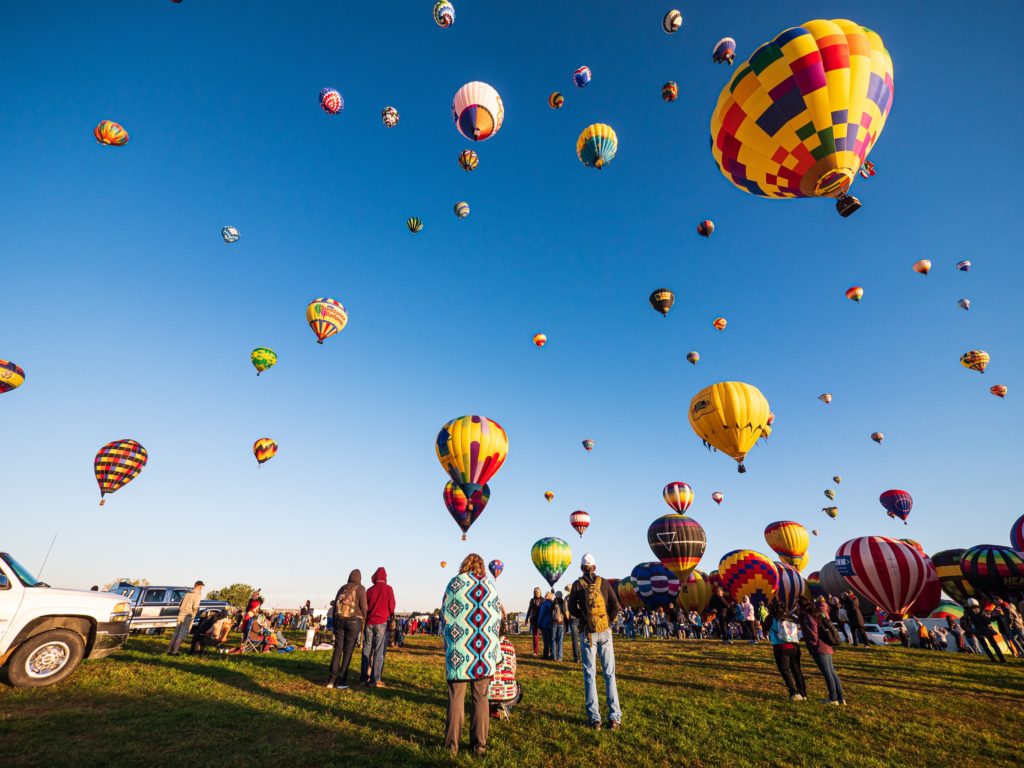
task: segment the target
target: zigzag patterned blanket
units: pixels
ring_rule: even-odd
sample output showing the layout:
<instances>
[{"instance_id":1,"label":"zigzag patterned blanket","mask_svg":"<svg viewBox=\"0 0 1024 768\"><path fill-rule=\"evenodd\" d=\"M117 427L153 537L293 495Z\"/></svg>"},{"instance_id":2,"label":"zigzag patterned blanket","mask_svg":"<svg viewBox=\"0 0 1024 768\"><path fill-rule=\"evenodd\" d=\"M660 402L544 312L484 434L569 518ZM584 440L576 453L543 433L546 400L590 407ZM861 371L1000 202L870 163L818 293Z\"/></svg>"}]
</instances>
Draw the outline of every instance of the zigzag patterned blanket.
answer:
<instances>
[{"instance_id":1,"label":"zigzag patterned blanket","mask_svg":"<svg viewBox=\"0 0 1024 768\"><path fill-rule=\"evenodd\" d=\"M443 634L445 643L446 674L448 680L475 680L492 677L503 659L499 638L502 607L495 585L489 577L479 578L469 572L453 577L446 588L441 609L444 622Z\"/></svg>"}]
</instances>

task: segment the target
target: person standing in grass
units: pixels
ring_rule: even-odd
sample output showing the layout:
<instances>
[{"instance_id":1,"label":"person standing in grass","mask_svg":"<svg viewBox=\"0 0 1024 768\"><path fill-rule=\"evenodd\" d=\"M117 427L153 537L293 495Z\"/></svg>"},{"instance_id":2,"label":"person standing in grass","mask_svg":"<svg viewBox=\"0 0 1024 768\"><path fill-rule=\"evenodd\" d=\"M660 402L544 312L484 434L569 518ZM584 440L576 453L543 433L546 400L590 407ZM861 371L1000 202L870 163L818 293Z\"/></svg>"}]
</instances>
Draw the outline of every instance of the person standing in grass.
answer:
<instances>
[{"instance_id":1,"label":"person standing in grass","mask_svg":"<svg viewBox=\"0 0 1024 768\"><path fill-rule=\"evenodd\" d=\"M839 642L838 633L827 617L823 616L818 605L801 596L799 604L800 627L811 656L822 673L828 690L828 698L820 700L824 704L841 705L846 704L840 680L833 664L833 644Z\"/></svg>"},{"instance_id":2,"label":"person standing in grass","mask_svg":"<svg viewBox=\"0 0 1024 768\"><path fill-rule=\"evenodd\" d=\"M740 606L743 626L752 645L757 643L757 635L755 627L755 607L746 594L742 599Z\"/></svg>"},{"instance_id":3,"label":"person standing in grass","mask_svg":"<svg viewBox=\"0 0 1024 768\"><path fill-rule=\"evenodd\" d=\"M554 594L550 591L545 594L544 599L538 611L538 626L541 633L543 644L543 651L542 658L547 659L552 659L551 649L552 633L552 611Z\"/></svg>"},{"instance_id":4,"label":"person standing in grass","mask_svg":"<svg viewBox=\"0 0 1024 768\"><path fill-rule=\"evenodd\" d=\"M179 655L180 646L191 631L193 622L198 614L201 600L201 595L205 584L201 580L195 582L193 589L184 595L180 604L175 632L171 640L166 655L175 656Z\"/></svg>"},{"instance_id":5,"label":"person standing in grass","mask_svg":"<svg viewBox=\"0 0 1024 768\"><path fill-rule=\"evenodd\" d=\"M716 618L717 628L720 637L725 644L730 643L727 626L728 622L729 602L721 585L716 585L708 606L710 610L714 612Z\"/></svg>"},{"instance_id":6,"label":"person standing in grass","mask_svg":"<svg viewBox=\"0 0 1024 768\"><path fill-rule=\"evenodd\" d=\"M551 617L552 622L551 629L551 648L553 660L559 662L563 660L565 626L567 618L567 611L565 602L561 591L556 592L552 606Z\"/></svg>"},{"instance_id":7,"label":"person standing in grass","mask_svg":"<svg viewBox=\"0 0 1024 768\"><path fill-rule=\"evenodd\" d=\"M387 584L387 575L384 567L379 567L372 576L372 587L366 591L367 607L362 656L361 685L385 688L382 677L386 648L388 621L394 613L396 603L392 587Z\"/></svg>"},{"instance_id":8,"label":"person standing in grass","mask_svg":"<svg viewBox=\"0 0 1024 768\"><path fill-rule=\"evenodd\" d=\"M985 612L981 610L978 600L972 597L968 599L963 618L973 634L976 642L981 647L992 662L996 664L996 655L999 663L1005 663L1005 658L995 639L995 633L991 625L991 617ZM995 656L989 646L995 651Z\"/></svg>"},{"instance_id":9,"label":"person standing in grass","mask_svg":"<svg viewBox=\"0 0 1024 768\"><path fill-rule=\"evenodd\" d=\"M842 594L840 604L845 607L852 637L852 645L856 647L859 639L866 649L870 647L866 636L864 616L861 612L859 598L851 589Z\"/></svg>"},{"instance_id":10,"label":"person standing in grass","mask_svg":"<svg viewBox=\"0 0 1024 768\"><path fill-rule=\"evenodd\" d=\"M581 560L582 577L574 583L570 595L569 612L579 620L582 632L582 665L586 712L591 729L600 730L602 726L596 681L596 663L600 660L605 683L610 729L617 730L621 727L622 715L617 690L613 641L610 622L621 608L615 591L608 582L597 575L595 558L587 552Z\"/></svg>"},{"instance_id":11,"label":"person standing in grass","mask_svg":"<svg viewBox=\"0 0 1024 768\"><path fill-rule=\"evenodd\" d=\"M466 686L471 688L470 746L474 755L486 754L490 715L488 693L491 681L504 660L499 636L503 609L496 587L485 571L483 559L478 554L470 554L463 561L458 575L451 579L444 593L441 610L446 619L443 630L448 698L445 747L453 757L458 754L464 715Z\"/></svg>"},{"instance_id":12,"label":"person standing in grass","mask_svg":"<svg viewBox=\"0 0 1024 768\"><path fill-rule=\"evenodd\" d=\"M540 653L539 638L540 640L539 617L540 609L544 601L541 595L541 589L538 587L534 589L533 596L529 603L525 619L530 629L533 640L534 657Z\"/></svg>"},{"instance_id":13,"label":"person standing in grass","mask_svg":"<svg viewBox=\"0 0 1024 768\"><path fill-rule=\"evenodd\" d=\"M580 625L578 618L569 614L567 603L566 610L568 625L572 647L573 657L573 662L579 662ZM571 601L572 585L569 586L569 598ZM620 616L619 620L621 623L622 619Z\"/></svg>"},{"instance_id":14,"label":"person standing in grass","mask_svg":"<svg viewBox=\"0 0 1024 768\"><path fill-rule=\"evenodd\" d=\"M348 690L348 673L356 642L362 630L363 623L367 614L367 593L361 582L361 570L355 569L350 572L347 583L338 590L332 607L334 614L333 630L334 644L330 667L329 679L325 687Z\"/></svg>"},{"instance_id":15,"label":"person standing in grass","mask_svg":"<svg viewBox=\"0 0 1024 768\"><path fill-rule=\"evenodd\" d=\"M796 622L786 613L785 608L777 599L773 598L767 612L768 616L764 623L768 639L772 646L775 661L788 691L791 701L797 702L806 700L806 686L800 664L799 628Z\"/></svg>"}]
</instances>

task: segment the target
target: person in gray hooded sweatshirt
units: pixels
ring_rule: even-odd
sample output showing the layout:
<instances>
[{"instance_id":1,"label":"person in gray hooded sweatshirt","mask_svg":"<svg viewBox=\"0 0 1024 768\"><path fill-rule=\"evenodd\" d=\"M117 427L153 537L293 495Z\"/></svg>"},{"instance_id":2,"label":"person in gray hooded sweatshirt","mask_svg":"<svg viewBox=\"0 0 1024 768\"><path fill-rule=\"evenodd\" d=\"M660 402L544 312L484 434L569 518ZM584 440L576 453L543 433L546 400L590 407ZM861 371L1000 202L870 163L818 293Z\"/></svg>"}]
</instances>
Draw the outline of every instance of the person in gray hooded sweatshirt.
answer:
<instances>
[{"instance_id":1,"label":"person in gray hooded sweatshirt","mask_svg":"<svg viewBox=\"0 0 1024 768\"><path fill-rule=\"evenodd\" d=\"M347 678L353 652L367 614L367 602L366 591L361 582L361 571L355 568L350 574L347 583L338 590L334 603L334 617L333 621L334 645L327 688L348 689Z\"/></svg>"}]
</instances>

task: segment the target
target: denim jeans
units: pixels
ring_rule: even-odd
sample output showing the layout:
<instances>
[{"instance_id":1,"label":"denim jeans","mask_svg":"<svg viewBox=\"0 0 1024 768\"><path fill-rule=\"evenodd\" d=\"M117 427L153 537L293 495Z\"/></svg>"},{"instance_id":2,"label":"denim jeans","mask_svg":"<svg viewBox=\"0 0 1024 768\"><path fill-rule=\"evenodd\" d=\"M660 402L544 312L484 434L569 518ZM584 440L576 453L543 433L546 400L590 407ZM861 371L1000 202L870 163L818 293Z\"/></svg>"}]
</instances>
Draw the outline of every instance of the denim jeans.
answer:
<instances>
[{"instance_id":1,"label":"denim jeans","mask_svg":"<svg viewBox=\"0 0 1024 768\"><path fill-rule=\"evenodd\" d=\"M601 720L596 681L596 662L599 657L605 682L609 720L621 722L622 716L617 691L615 672L615 659L611 629L598 633L581 632L582 665L584 682L586 712L590 722L600 722Z\"/></svg>"},{"instance_id":2,"label":"denim jeans","mask_svg":"<svg viewBox=\"0 0 1024 768\"><path fill-rule=\"evenodd\" d=\"M570 636L572 645L573 657L573 661L575 662L579 660L579 643L580 639L579 622L575 617L570 620Z\"/></svg>"},{"instance_id":3,"label":"denim jeans","mask_svg":"<svg viewBox=\"0 0 1024 768\"><path fill-rule=\"evenodd\" d=\"M556 661L563 661L564 640L565 625L556 623L552 625L552 643L552 658Z\"/></svg>"},{"instance_id":4,"label":"denim jeans","mask_svg":"<svg viewBox=\"0 0 1024 768\"><path fill-rule=\"evenodd\" d=\"M828 691L828 697L830 701L844 701L844 697L840 681L833 664L833 654L829 653L818 653L810 652L813 658L823 675Z\"/></svg>"},{"instance_id":5,"label":"denim jeans","mask_svg":"<svg viewBox=\"0 0 1024 768\"><path fill-rule=\"evenodd\" d=\"M367 625L364 632L364 640L362 654L362 660L360 680L364 683L373 683L381 681L385 654L387 635L387 624L377 624L375 625Z\"/></svg>"}]
</instances>

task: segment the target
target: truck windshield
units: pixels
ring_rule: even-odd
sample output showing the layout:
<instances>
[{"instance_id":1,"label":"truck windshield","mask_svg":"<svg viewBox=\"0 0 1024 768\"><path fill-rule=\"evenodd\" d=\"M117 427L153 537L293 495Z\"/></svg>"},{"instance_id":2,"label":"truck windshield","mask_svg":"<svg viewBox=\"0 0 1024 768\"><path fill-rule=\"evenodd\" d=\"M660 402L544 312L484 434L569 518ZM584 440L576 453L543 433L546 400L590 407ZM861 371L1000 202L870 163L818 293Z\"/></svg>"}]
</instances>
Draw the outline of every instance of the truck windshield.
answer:
<instances>
[{"instance_id":1,"label":"truck windshield","mask_svg":"<svg viewBox=\"0 0 1024 768\"><path fill-rule=\"evenodd\" d=\"M0 557L15 573L24 586L33 587L37 585L38 581L31 573L7 553L0 553Z\"/></svg>"}]
</instances>

